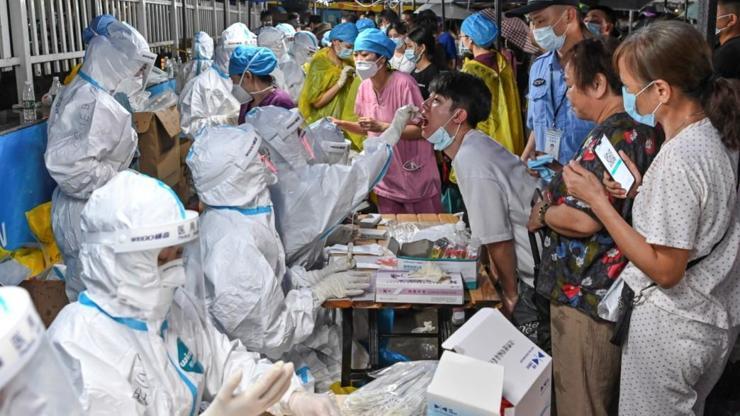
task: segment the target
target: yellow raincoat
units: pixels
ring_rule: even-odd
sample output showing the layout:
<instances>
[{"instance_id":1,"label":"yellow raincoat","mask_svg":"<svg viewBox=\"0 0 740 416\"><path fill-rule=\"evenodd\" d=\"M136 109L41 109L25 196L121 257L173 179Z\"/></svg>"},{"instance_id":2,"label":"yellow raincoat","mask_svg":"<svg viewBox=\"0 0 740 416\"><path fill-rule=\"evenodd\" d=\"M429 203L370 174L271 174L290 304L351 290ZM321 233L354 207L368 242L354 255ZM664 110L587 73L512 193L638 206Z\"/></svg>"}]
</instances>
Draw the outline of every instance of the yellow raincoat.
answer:
<instances>
[{"instance_id":1,"label":"yellow raincoat","mask_svg":"<svg viewBox=\"0 0 740 416\"><path fill-rule=\"evenodd\" d=\"M323 48L315 53L308 65L305 82L298 101L298 108L305 121L310 124L324 117L334 117L338 119L349 121L356 121L357 117L354 112L355 99L360 81L358 77L351 77L337 95L325 106L321 108L316 108L311 104L318 100L330 88L337 83L343 67L334 63L329 57L329 48ZM363 137L346 133L357 149L361 151ZM346 64L354 66L353 60L347 60Z\"/></svg>"},{"instance_id":2,"label":"yellow raincoat","mask_svg":"<svg viewBox=\"0 0 740 416\"><path fill-rule=\"evenodd\" d=\"M484 64L477 61L468 59L463 63L462 71L476 76L482 79L490 90L492 98L491 102L492 106L490 115L487 119L479 123L476 128L495 140L516 155L521 155L525 145L520 102L515 76L512 67L502 54L496 53L498 72Z\"/></svg>"}]
</instances>

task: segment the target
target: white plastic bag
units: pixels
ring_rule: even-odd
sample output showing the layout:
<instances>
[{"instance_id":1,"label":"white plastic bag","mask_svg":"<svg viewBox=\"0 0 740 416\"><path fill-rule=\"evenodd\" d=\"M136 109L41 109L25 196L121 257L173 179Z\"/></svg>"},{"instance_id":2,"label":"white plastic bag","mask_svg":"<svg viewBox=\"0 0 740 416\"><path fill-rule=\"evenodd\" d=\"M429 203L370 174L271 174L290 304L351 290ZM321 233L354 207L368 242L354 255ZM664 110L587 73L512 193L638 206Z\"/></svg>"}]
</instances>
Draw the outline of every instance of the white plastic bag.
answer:
<instances>
[{"instance_id":1,"label":"white plastic bag","mask_svg":"<svg viewBox=\"0 0 740 416\"><path fill-rule=\"evenodd\" d=\"M624 312L624 308L621 301L621 296L625 283L620 275L614 282L597 306L597 313L602 319L616 323Z\"/></svg>"},{"instance_id":2,"label":"white plastic bag","mask_svg":"<svg viewBox=\"0 0 740 416\"><path fill-rule=\"evenodd\" d=\"M438 361L414 361L412 362L400 362L370 375L374 380L348 396L342 406L343 414L349 416L421 416L426 414L426 390L434 375Z\"/></svg>"}]
</instances>

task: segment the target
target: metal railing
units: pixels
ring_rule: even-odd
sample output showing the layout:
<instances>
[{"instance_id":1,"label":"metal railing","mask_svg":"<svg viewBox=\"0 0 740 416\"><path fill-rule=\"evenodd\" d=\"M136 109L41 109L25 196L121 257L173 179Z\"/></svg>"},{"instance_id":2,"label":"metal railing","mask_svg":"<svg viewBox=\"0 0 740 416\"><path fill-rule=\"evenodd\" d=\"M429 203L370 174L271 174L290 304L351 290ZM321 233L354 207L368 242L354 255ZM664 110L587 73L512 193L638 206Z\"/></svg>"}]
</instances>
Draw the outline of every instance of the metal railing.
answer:
<instances>
[{"instance_id":1,"label":"metal railing","mask_svg":"<svg viewBox=\"0 0 740 416\"><path fill-rule=\"evenodd\" d=\"M19 100L25 80L68 71L82 60L84 53L82 31L95 15L109 13L137 28L148 41L153 51L158 53L175 52L185 45L196 31L205 31L215 38L229 25L237 21L248 22L248 0L0 0L0 71L15 71L18 96ZM255 5L251 7L252 15L251 22L258 23L261 6Z\"/></svg>"}]
</instances>

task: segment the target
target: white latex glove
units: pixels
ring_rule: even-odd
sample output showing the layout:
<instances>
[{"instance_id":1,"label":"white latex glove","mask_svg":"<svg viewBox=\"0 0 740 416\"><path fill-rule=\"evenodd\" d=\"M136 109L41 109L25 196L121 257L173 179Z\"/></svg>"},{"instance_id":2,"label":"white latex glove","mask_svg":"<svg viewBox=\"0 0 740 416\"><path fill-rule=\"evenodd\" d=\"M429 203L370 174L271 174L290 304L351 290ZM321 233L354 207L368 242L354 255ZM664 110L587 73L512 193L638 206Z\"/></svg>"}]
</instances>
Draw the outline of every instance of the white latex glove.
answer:
<instances>
[{"instance_id":1,"label":"white latex glove","mask_svg":"<svg viewBox=\"0 0 740 416\"><path fill-rule=\"evenodd\" d=\"M393 120L391 122L389 127L379 136L380 140L392 146L394 146L400 139L404 129L414 115L418 114L419 110L418 108L412 105L405 105L396 110Z\"/></svg>"},{"instance_id":2,"label":"white latex glove","mask_svg":"<svg viewBox=\"0 0 740 416\"><path fill-rule=\"evenodd\" d=\"M323 303L326 299L333 298L345 298L351 296L360 296L370 285L370 275L367 273L350 271L337 273L326 277L315 285L312 290L315 297L319 303Z\"/></svg>"},{"instance_id":3,"label":"white latex glove","mask_svg":"<svg viewBox=\"0 0 740 416\"><path fill-rule=\"evenodd\" d=\"M290 274L292 286L294 288L312 287L328 276L336 273L352 269L357 265L353 258L351 261L347 256L332 256L329 263L325 268L309 271L297 269L292 269Z\"/></svg>"},{"instance_id":4,"label":"white latex glove","mask_svg":"<svg viewBox=\"0 0 740 416\"><path fill-rule=\"evenodd\" d=\"M242 379L242 371L233 375L225 382L214 400L202 415L207 416L260 416L281 399L290 386L293 375L293 363L277 362L267 371L263 374L257 382L249 386L240 394L234 394Z\"/></svg>"},{"instance_id":5,"label":"white latex glove","mask_svg":"<svg viewBox=\"0 0 740 416\"><path fill-rule=\"evenodd\" d=\"M354 72L354 68L351 66L346 65L343 69L337 82L336 85L341 88L345 85L348 79L350 72Z\"/></svg>"},{"instance_id":6,"label":"white latex glove","mask_svg":"<svg viewBox=\"0 0 740 416\"><path fill-rule=\"evenodd\" d=\"M290 410L294 416L341 416L335 397L331 394L315 394L303 392L296 392L291 397L289 401L289 406Z\"/></svg>"}]
</instances>

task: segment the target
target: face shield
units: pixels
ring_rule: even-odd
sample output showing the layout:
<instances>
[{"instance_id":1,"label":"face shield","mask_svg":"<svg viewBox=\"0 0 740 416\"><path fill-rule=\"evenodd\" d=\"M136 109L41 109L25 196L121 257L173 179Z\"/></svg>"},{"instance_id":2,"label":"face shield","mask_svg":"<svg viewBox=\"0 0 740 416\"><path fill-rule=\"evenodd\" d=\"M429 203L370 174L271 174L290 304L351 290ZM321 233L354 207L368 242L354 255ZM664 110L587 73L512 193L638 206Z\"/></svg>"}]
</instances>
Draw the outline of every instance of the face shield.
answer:
<instances>
[{"instance_id":1,"label":"face shield","mask_svg":"<svg viewBox=\"0 0 740 416\"><path fill-rule=\"evenodd\" d=\"M179 247L197 239L199 231L198 212L186 210L172 190L156 179L130 171L125 171L118 174L91 195L81 215L82 240L81 259L84 269L83 278L91 295L98 300L105 298L121 306L123 312L147 320L162 320L172 304L172 296L176 289L184 286L186 282L183 262L177 255Z\"/></svg>"},{"instance_id":2,"label":"face shield","mask_svg":"<svg viewBox=\"0 0 740 416\"><path fill-rule=\"evenodd\" d=\"M109 248L114 253L118 267L124 275L138 275L136 280L121 279L117 291L117 297L125 304L142 311L153 319L163 319L171 305L176 289L183 287L187 284L184 260L180 257L170 260L159 266L159 257L162 249L169 248L182 252L182 246L198 238L198 213L194 211L185 211L185 217L180 221L157 226L126 229L110 232L86 233L85 238L86 244L98 244Z\"/></svg>"},{"instance_id":3,"label":"face shield","mask_svg":"<svg viewBox=\"0 0 740 416\"><path fill-rule=\"evenodd\" d=\"M257 42L259 46L270 49L280 61L287 49L286 37L284 32L276 28L265 28L259 32Z\"/></svg>"},{"instance_id":4,"label":"face shield","mask_svg":"<svg viewBox=\"0 0 740 416\"><path fill-rule=\"evenodd\" d=\"M44 326L32 303L30 296L25 290L19 287L1 287L0 292L0 415L48 415L52 416L73 415L82 415L82 410L76 398L79 397L56 352L49 343Z\"/></svg>"},{"instance_id":5,"label":"face shield","mask_svg":"<svg viewBox=\"0 0 740 416\"><path fill-rule=\"evenodd\" d=\"M302 138L311 149L315 156L313 163L343 164L345 165L349 164L349 155L351 147L351 142L347 140L341 130L328 118L322 118L309 125L304 129Z\"/></svg>"},{"instance_id":6,"label":"face shield","mask_svg":"<svg viewBox=\"0 0 740 416\"><path fill-rule=\"evenodd\" d=\"M303 120L297 110L290 110L273 106L253 108L246 116L247 121L252 125L263 140L262 146L269 155L270 159L278 171L282 169L297 169L307 164L314 156L311 151L311 147L301 140L300 130Z\"/></svg>"}]
</instances>

